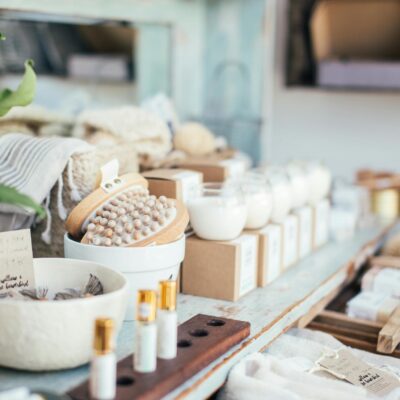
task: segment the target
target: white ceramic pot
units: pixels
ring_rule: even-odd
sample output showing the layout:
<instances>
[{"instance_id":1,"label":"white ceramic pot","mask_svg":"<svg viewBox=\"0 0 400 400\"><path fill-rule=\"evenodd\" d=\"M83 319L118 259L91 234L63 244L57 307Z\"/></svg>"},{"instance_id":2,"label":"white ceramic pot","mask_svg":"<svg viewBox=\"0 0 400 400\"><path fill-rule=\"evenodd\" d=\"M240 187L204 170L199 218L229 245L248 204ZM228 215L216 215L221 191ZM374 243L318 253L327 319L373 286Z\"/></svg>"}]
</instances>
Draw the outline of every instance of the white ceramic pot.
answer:
<instances>
[{"instance_id":1,"label":"white ceramic pot","mask_svg":"<svg viewBox=\"0 0 400 400\"><path fill-rule=\"evenodd\" d=\"M184 258L185 250L185 236L174 242L162 245L141 247L110 247L87 245L73 240L66 234L64 238L64 252L66 257L71 258L98 262L124 274L128 282L129 290L128 306L126 312L125 320L134 320L136 312L136 297L138 289L157 289L159 281L169 279L177 280L179 273L180 265Z\"/></svg>"},{"instance_id":2,"label":"white ceramic pot","mask_svg":"<svg viewBox=\"0 0 400 400\"><path fill-rule=\"evenodd\" d=\"M67 288L81 287L87 282L90 273L95 274L100 280L103 285L105 294L89 298L57 301L29 301L10 299L0 299L0 365L13 368L36 371L55 370L77 367L90 361L92 353L94 321L99 317L109 317L114 319L118 330L122 324L127 298L127 281L123 275L108 268L95 263L66 259L44 258L34 260L35 281L37 286L47 287L53 291L61 291Z\"/></svg>"}]
</instances>

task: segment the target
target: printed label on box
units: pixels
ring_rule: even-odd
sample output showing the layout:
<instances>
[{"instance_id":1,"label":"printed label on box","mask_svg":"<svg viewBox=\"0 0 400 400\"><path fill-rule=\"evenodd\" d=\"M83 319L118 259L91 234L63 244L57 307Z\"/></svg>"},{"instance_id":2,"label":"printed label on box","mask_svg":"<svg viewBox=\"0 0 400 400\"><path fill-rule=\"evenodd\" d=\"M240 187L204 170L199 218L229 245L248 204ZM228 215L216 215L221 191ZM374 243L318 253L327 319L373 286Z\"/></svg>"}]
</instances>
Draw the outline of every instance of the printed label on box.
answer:
<instances>
[{"instance_id":1,"label":"printed label on box","mask_svg":"<svg viewBox=\"0 0 400 400\"><path fill-rule=\"evenodd\" d=\"M318 247L328 242L329 228L329 216L330 206L329 201L326 199L318 203L315 207L315 241L314 245Z\"/></svg>"},{"instance_id":2,"label":"printed label on box","mask_svg":"<svg viewBox=\"0 0 400 400\"><path fill-rule=\"evenodd\" d=\"M269 225L259 232L267 236L267 252L266 259L264 263L264 273L267 278L267 283L269 283L276 279L280 275L281 269L281 257L282 253L281 234L281 227L278 225Z\"/></svg>"},{"instance_id":3,"label":"printed label on box","mask_svg":"<svg viewBox=\"0 0 400 400\"><path fill-rule=\"evenodd\" d=\"M180 180L181 184L182 192L182 201L185 203L190 199L196 196L200 187L201 183L201 176L199 173L195 173L190 171L184 171L186 172L181 172L174 175L173 178L176 180Z\"/></svg>"},{"instance_id":4,"label":"printed label on box","mask_svg":"<svg viewBox=\"0 0 400 400\"><path fill-rule=\"evenodd\" d=\"M299 257L302 258L306 256L311 252L312 246L312 211L311 207L307 206L301 208L296 211L296 215L298 216L299 222L299 235L300 233L299 242Z\"/></svg>"},{"instance_id":5,"label":"printed label on box","mask_svg":"<svg viewBox=\"0 0 400 400\"><path fill-rule=\"evenodd\" d=\"M228 174L228 178L236 178L241 176L245 173L246 167L245 163L243 160L235 159L227 159L219 162L219 165L226 167L228 171L227 176Z\"/></svg>"},{"instance_id":6,"label":"printed label on box","mask_svg":"<svg viewBox=\"0 0 400 400\"><path fill-rule=\"evenodd\" d=\"M253 235L243 235L236 239L231 242L240 244L240 256L239 289L239 296L242 296L247 293L254 289L257 285L257 245L258 241L257 236Z\"/></svg>"},{"instance_id":7,"label":"printed label on box","mask_svg":"<svg viewBox=\"0 0 400 400\"><path fill-rule=\"evenodd\" d=\"M290 215L283 221L284 253L284 258L283 262L284 264L284 268L290 266L297 261L298 251L298 219L295 215Z\"/></svg>"}]
</instances>

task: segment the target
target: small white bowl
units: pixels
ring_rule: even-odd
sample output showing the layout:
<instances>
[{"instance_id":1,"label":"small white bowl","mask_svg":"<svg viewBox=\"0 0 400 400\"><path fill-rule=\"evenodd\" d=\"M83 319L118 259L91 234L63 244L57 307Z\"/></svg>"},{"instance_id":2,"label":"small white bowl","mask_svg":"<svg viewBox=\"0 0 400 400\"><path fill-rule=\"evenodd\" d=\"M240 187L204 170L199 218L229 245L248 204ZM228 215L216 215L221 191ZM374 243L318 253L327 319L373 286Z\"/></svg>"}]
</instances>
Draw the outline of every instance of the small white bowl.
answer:
<instances>
[{"instance_id":1,"label":"small white bowl","mask_svg":"<svg viewBox=\"0 0 400 400\"><path fill-rule=\"evenodd\" d=\"M127 281L123 275L99 264L92 262L53 258L34 259L35 282L37 287L44 286L54 291L61 291L67 288L74 288L81 287L88 281L91 272L99 278L104 288L104 294L88 298L58 301L29 301L9 299L0 300L0 365L12 368L35 371L56 370L76 367L89 362L92 353L94 325L96 317L113 317L118 331L121 326L126 306L127 294Z\"/></svg>"},{"instance_id":2,"label":"small white bowl","mask_svg":"<svg viewBox=\"0 0 400 400\"><path fill-rule=\"evenodd\" d=\"M173 242L167 244L141 247L110 247L89 245L81 243L72 239L66 234L64 237L64 252L66 257L83 260L88 260L100 263L124 274L128 282L129 288L129 297L125 320L134 320L136 312L136 298L138 289L158 289L158 281L170 279L176 280L179 275L180 265L184 258L185 252L185 235Z\"/></svg>"}]
</instances>

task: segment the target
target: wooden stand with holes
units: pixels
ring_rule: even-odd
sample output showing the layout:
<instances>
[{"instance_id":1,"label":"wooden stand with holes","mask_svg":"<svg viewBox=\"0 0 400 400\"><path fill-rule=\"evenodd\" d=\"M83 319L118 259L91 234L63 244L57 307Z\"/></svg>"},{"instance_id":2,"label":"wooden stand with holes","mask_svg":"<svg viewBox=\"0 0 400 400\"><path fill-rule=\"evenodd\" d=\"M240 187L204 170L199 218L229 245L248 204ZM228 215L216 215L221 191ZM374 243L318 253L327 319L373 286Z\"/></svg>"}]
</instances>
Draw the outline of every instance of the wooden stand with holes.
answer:
<instances>
[{"instance_id":1,"label":"wooden stand with holes","mask_svg":"<svg viewBox=\"0 0 400 400\"><path fill-rule=\"evenodd\" d=\"M157 360L157 370L153 373L144 374L133 371L133 357L129 356L118 363L117 370L117 395L116 400L148 400L161 398L183 383L244 339L250 335L250 323L198 314L178 327L178 353L176 358L172 360ZM88 381L69 393L73 400L86 400L90 398L88 390Z\"/></svg>"}]
</instances>

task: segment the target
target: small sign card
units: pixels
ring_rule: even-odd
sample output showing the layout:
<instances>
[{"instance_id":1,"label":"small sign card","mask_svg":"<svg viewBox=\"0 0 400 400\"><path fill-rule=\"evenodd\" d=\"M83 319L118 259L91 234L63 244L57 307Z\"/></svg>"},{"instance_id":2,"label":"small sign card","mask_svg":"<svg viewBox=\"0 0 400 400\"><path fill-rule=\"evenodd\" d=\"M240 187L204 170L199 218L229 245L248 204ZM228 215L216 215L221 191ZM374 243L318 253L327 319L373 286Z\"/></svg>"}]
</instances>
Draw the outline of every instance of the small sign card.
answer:
<instances>
[{"instance_id":1,"label":"small sign card","mask_svg":"<svg viewBox=\"0 0 400 400\"><path fill-rule=\"evenodd\" d=\"M13 290L18 291L24 289L35 287L33 264L33 257L30 232L29 228L24 230L20 230L0 233L0 294L6 293Z\"/></svg>"},{"instance_id":2,"label":"small sign card","mask_svg":"<svg viewBox=\"0 0 400 400\"><path fill-rule=\"evenodd\" d=\"M332 356L327 355L318 361L318 364L328 372L332 373L334 376L339 377L357 386L363 387L370 392L378 396L385 396L395 389L400 387L400 381L395 375L372 366L363 361L354 355L347 349L340 349Z\"/></svg>"}]
</instances>

